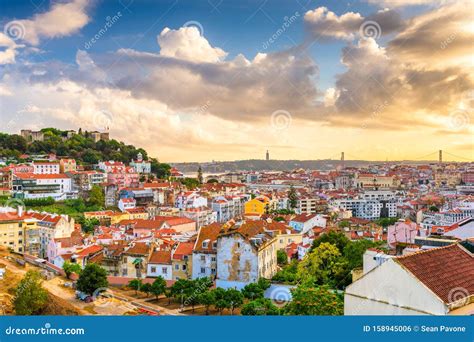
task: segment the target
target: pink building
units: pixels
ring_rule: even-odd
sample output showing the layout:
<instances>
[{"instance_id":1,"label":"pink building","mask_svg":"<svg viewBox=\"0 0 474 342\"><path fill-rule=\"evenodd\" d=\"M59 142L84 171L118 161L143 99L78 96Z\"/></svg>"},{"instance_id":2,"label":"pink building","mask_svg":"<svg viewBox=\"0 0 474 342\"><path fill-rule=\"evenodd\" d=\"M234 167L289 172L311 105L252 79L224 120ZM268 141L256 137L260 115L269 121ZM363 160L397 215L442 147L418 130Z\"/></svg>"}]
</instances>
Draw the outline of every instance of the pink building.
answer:
<instances>
[{"instance_id":1,"label":"pink building","mask_svg":"<svg viewBox=\"0 0 474 342\"><path fill-rule=\"evenodd\" d=\"M127 187L139 187L139 174L131 167L126 166L124 167L111 168L110 171L107 171L107 183L116 185L120 188Z\"/></svg>"},{"instance_id":2,"label":"pink building","mask_svg":"<svg viewBox=\"0 0 474 342\"><path fill-rule=\"evenodd\" d=\"M426 237L426 231L416 224L416 223L409 220L399 221L393 225L388 227L387 240L390 247L395 247L397 243L407 243L411 244L414 243L416 237Z\"/></svg>"}]
</instances>

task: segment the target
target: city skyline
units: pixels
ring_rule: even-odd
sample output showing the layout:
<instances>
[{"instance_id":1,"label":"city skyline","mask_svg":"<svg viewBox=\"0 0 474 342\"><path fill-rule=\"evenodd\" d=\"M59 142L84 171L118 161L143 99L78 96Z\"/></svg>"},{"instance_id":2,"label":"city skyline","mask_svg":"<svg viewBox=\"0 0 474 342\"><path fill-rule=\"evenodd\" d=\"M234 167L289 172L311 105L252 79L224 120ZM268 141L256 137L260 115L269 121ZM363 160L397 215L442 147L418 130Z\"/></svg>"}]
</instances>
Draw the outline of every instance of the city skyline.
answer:
<instances>
[{"instance_id":1,"label":"city skyline","mask_svg":"<svg viewBox=\"0 0 474 342\"><path fill-rule=\"evenodd\" d=\"M470 1L415 1L356 1L337 3L326 1L199 2L191 4L174 1L97 1L76 0L64 2L23 2L2 5L0 41L0 118L3 132L17 133L23 128L57 127L61 129L109 130L111 137L145 149L163 162L201 162L215 160L263 159L268 148L272 159L287 160L291 159L310 160L338 155L342 151L366 161L409 160L443 149L459 157L456 161L473 160L473 102L472 41L474 30L469 13Z\"/></svg>"}]
</instances>

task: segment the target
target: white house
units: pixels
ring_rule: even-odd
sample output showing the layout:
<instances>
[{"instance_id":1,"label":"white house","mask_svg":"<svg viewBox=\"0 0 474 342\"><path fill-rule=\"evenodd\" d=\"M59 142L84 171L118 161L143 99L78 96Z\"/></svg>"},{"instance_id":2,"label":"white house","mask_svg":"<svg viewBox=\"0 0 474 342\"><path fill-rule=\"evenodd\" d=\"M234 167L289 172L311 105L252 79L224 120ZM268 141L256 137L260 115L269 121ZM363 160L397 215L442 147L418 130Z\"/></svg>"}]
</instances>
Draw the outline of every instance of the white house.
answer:
<instances>
[{"instance_id":1,"label":"white house","mask_svg":"<svg viewBox=\"0 0 474 342\"><path fill-rule=\"evenodd\" d=\"M175 203L175 207L180 209L182 210L190 208L196 208L207 207L208 203L207 199L196 192L190 191L186 192L183 192L179 193L176 197Z\"/></svg>"},{"instance_id":2,"label":"white house","mask_svg":"<svg viewBox=\"0 0 474 342\"><path fill-rule=\"evenodd\" d=\"M462 246L458 244L453 244L446 247L436 248L387 260L379 266L374 268L346 288L344 299L344 315L431 315L474 314L474 255Z\"/></svg>"},{"instance_id":3,"label":"white house","mask_svg":"<svg viewBox=\"0 0 474 342\"><path fill-rule=\"evenodd\" d=\"M60 172L60 165L59 163L47 162L34 162L33 165L33 173L36 174L59 174Z\"/></svg>"},{"instance_id":4,"label":"white house","mask_svg":"<svg viewBox=\"0 0 474 342\"><path fill-rule=\"evenodd\" d=\"M230 227L220 233L217 242L217 273L216 286L226 288L235 288L242 289L246 284L257 282L259 278L271 279L277 271L277 240L273 231L266 230L264 226L251 221Z\"/></svg>"},{"instance_id":5,"label":"white house","mask_svg":"<svg viewBox=\"0 0 474 342\"><path fill-rule=\"evenodd\" d=\"M156 250L151 253L147 265L147 277L156 277L160 276L167 280L172 280L172 270L171 251L166 251Z\"/></svg>"},{"instance_id":6,"label":"white house","mask_svg":"<svg viewBox=\"0 0 474 342\"><path fill-rule=\"evenodd\" d=\"M213 223L209 225L201 227L193 249L192 262L192 278L194 279L204 277L208 277L215 278L217 271L217 239L222 226L222 224L217 223Z\"/></svg>"},{"instance_id":7,"label":"white house","mask_svg":"<svg viewBox=\"0 0 474 342\"><path fill-rule=\"evenodd\" d=\"M290 220L289 225L294 229L304 234L313 228L318 227L325 228L327 219L324 216L315 214L301 214L296 216Z\"/></svg>"},{"instance_id":8,"label":"white house","mask_svg":"<svg viewBox=\"0 0 474 342\"><path fill-rule=\"evenodd\" d=\"M132 209L136 207L136 200L133 198L121 198L118 203L118 208L123 212L127 210Z\"/></svg>"}]
</instances>

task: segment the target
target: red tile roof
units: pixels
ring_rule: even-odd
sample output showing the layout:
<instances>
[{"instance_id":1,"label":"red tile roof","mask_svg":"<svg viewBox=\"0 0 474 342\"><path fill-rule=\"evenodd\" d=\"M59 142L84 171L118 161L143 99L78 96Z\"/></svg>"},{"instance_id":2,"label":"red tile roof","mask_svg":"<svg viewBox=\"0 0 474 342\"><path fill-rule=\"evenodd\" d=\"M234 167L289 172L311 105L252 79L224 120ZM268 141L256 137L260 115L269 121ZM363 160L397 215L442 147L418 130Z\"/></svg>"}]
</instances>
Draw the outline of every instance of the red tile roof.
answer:
<instances>
[{"instance_id":1,"label":"red tile roof","mask_svg":"<svg viewBox=\"0 0 474 342\"><path fill-rule=\"evenodd\" d=\"M411 273L446 303L451 303L469 295L474 296L474 255L462 247L458 244L453 244L446 247L436 248L426 251L416 253L401 257L395 258L395 260Z\"/></svg>"},{"instance_id":2,"label":"red tile roof","mask_svg":"<svg viewBox=\"0 0 474 342\"><path fill-rule=\"evenodd\" d=\"M146 243L142 242L135 242L134 245L124 252L127 254L146 255L148 255L149 249L150 248Z\"/></svg>"},{"instance_id":3,"label":"red tile roof","mask_svg":"<svg viewBox=\"0 0 474 342\"><path fill-rule=\"evenodd\" d=\"M194 242L180 242L173 255L173 259L178 260L182 260L184 256L192 254L194 245Z\"/></svg>"},{"instance_id":4,"label":"red tile roof","mask_svg":"<svg viewBox=\"0 0 474 342\"><path fill-rule=\"evenodd\" d=\"M153 252L150 257L148 263L159 264L171 264L171 251L165 251L159 250Z\"/></svg>"}]
</instances>

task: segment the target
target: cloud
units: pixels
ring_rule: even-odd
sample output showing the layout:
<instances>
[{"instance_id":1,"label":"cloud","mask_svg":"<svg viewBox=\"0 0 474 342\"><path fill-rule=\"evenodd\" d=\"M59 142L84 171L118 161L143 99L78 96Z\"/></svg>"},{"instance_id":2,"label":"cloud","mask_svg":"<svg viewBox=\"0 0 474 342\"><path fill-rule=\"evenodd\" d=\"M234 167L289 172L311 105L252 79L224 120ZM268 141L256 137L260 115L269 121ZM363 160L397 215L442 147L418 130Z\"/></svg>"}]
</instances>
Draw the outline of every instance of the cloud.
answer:
<instances>
[{"instance_id":1,"label":"cloud","mask_svg":"<svg viewBox=\"0 0 474 342\"><path fill-rule=\"evenodd\" d=\"M320 7L313 10L307 11L304 17L305 26L307 31L311 34L311 38L317 40L338 39L351 41L364 34L363 30L365 23L376 25L377 35L386 34L399 30L404 27L405 23L398 12L392 10L386 9L381 10L365 18L360 13L348 12L339 16L325 7Z\"/></svg>"},{"instance_id":2,"label":"cloud","mask_svg":"<svg viewBox=\"0 0 474 342\"><path fill-rule=\"evenodd\" d=\"M177 30L172 30L166 27L157 38L160 49L160 55L168 57L173 57L185 60L200 62L217 62L223 60L228 54L221 49L212 47L206 39L202 37L200 31L195 26L191 26L187 27L183 27Z\"/></svg>"},{"instance_id":3,"label":"cloud","mask_svg":"<svg viewBox=\"0 0 474 342\"><path fill-rule=\"evenodd\" d=\"M17 38L34 45L38 45L41 39L50 38L55 38L67 36L76 33L90 21L90 18L86 12L89 2L88 0L74 0L66 3L60 2L54 3L49 11L34 15L31 19L15 20L16 29L20 31L15 34L20 34Z\"/></svg>"},{"instance_id":4,"label":"cloud","mask_svg":"<svg viewBox=\"0 0 474 342\"><path fill-rule=\"evenodd\" d=\"M474 31L469 13L460 4L452 3L432 9L403 22L397 19L389 26L390 17L385 10L377 12L380 22L384 22L386 27L398 28L392 39L388 40L385 47L372 38L360 38L355 42L349 41L347 46L342 49L341 63L346 67L345 71L336 76L335 86L326 91L324 104L328 115L324 116L327 125L338 127L356 127L375 130L411 130L418 127L447 131L452 123L452 116L461 109L466 116L472 116L473 110L472 104L468 109L462 104L474 87L473 64L472 60ZM466 120L462 132L472 132L474 120ZM373 15L366 18L374 19Z\"/></svg>"},{"instance_id":5,"label":"cloud","mask_svg":"<svg viewBox=\"0 0 474 342\"><path fill-rule=\"evenodd\" d=\"M333 38L349 40L354 39L354 35L358 30L360 25L363 21L363 17L359 13L349 12L338 17L334 12L328 10L326 7L321 7L308 11L304 16L304 20L306 25L312 34L317 38L319 37L324 38Z\"/></svg>"},{"instance_id":6,"label":"cloud","mask_svg":"<svg viewBox=\"0 0 474 342\"><path fill-rule=\"evenodd\" d=\"M388 47L390 53L396 55L406 63L416 64L420 66L438 67L460 65L474 66L472 56L474 52L473 38L474 36L474 25L472 21L472 12L466 10L462 3L455 3L457 4L448 5L435 9L412 19L406 29L400 32L394 39L389 42Z\"/></svg>"},{"instance_id":7,"label":"cloud","mask_svg":"<svg viewBox=\"0 0 474 342\"><path fill-rule=\"evenodd\" d=\"M19 45L15 43L15 41L6 35L4 33L0 32L0 47L3 51L0 50L0 65L15 63L15 58L18 53L17 49L24 47L22 46L24 45Z\"/></svg>"},{"instance_id":8,"label":"cloud","mask_svg":"<svg viewBox=\"0 0 474 342\"><path fill-rule=\"evenodd\" d=\"M217 153L221 159L234 159L236 154L259 157L269 145L285 153L297 153L305 159L317 147L323 149L337 148L351 137L351 146L359 144L366 146L385 139L392 139L411 152L412 141L418 141L420 129L428 139L417 144L417 148L432 148L433 139L440 143L454 138L455 134L445 134L441 139L435 134L450 130L450 117L473 87L472 73L464 61L469 54L464 42L471 36L462 8L447 4L442 10L437 8L403 21L395 12L382 10L366 17L356 13L337 15L325 8L312 11L306 24L313 34L321 33L327 39L338 38L347 42L341 53L342 71L335 76L335 83L327 91L318 87L319 67L306 52L303 44L290 49L269 53L258 53L252 58L239 54L231 59L225 50L212 44L194 27L166 28L158 35L159 53L146 52L135 49L124 49L96 54L78 51L76 55L76 65L56 61L3 64L4 76L0 82L3 109L0 116L15 113L7 129L16 131L28 124L64 128L102 129L109 125L113 137L144 147L165 160L211 159ZM442 51L417 51L415 43L417 39L433 45L440 37L449 36L452 27L458 27L458 37ZM377 19L383 34L393 33L380 40L360 37L360 23ZM289 113L290 123L283 132L272 126L272 112ZM466 136L472 129L472 119L458 131ZM13 41L3 38L3 45L18 50ZM334 25L334 31L325 34L324 26Z\"/></svg>"}]
</instances>

